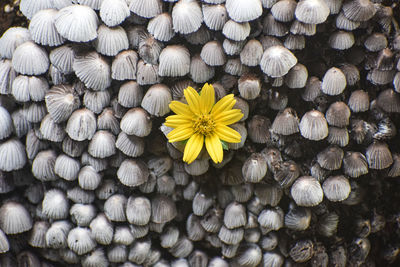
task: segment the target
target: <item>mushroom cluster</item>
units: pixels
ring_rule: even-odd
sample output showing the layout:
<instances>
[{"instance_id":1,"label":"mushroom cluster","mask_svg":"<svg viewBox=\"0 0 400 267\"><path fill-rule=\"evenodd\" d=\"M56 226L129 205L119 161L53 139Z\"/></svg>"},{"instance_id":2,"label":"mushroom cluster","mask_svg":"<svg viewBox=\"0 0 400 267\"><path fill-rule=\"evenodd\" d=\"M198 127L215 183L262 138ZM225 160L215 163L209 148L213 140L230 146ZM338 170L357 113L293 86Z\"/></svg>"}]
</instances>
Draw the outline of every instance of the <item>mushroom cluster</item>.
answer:
<instances>
[{"instance_id":1,"label":"mushroom cluster","mask_svg":"<svg viewBox=\"0 0 400 267\"><path fill-rule=\"evenodd\" d=\"M29 22L28 29L15 24L0 37L0 266L45 266L124 267L147 266L163 267L296 266L400 266L400 143L397 129L400 125L400 8L396 1L381 0L20 0L19 9ZM170 112L170 101L188 102L183 91L190 86L200 92L205 82L213 85L216 102L229 94L234 94L235 103L230 106L244 115L229 126L241 136L240 142L224 144L224 155L213 161L204 147L190 165L182 160L186 142L168 142L167 135L173 130L164 123Z\"/></svg>"}]
</instances>

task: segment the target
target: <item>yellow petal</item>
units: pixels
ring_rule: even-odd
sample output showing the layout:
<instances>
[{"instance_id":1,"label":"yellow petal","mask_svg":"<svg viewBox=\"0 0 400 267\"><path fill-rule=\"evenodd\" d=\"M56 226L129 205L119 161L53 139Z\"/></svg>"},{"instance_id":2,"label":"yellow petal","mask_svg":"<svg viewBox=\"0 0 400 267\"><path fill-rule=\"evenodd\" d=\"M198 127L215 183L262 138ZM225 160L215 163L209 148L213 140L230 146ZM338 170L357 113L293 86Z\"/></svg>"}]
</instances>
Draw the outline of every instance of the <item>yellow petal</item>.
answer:
<instances>
[{"instance_id":1,"label":"yellow petal","mask_svg":"<svg viewBox=\"0 0 400 267\"><path fill-rule=\"evenodd\" d=\"M241 135L238 132L231 128L227 126L221 124L217 124L215 130L215 132L221 140L231 143L240 143L241 139Z\"/></svg>"},{"instance_id":2,"label":"yellow petal","mask_svg":"<svg viewBox=\"0 0 400 267\"><path fill-rule=\"evenodd\" d=\"M230 110L235 105L236 101L233 94L230 94L225 96L216 103L212 109L211 113L214 115L216 115L226 110Z\"/></svg>"},{"instance_id":3,"label":"yellow petal","mask_svg":"<svg viewBox=\"0 0 400 267\"><path fill-rule=\"evenodd\" d=\"M194 116L194 115L189 108L189 106L188 105L178 101L171 101L171 102L169 105L170 109L175 113L179 115L182 115L190 117Z\"/></svg>"},{"instance_id":4,"label":"yellow petal","mask_svg":"<svg viewBox=\"0 0 400 267\"><path fill-rule=\"evenodd\" d=\"M172 128L177 128L181 126L185 126L188 127L192 126L192 122L191 118L188 117L183 115L171 115L166 118L165 125Z\"/></svg>"},{"instance_id":5,"label":"yellow petal","mask_svg":"<svg viewBox=\"0 0 400 267\"><path fill-rule=\"evenodd\" d=\"M168 138L170 143L181 141L185 140L191 137L194 133L192 126L188 127L185 125L186 126L181 126L173 130L169 133L168 132L167 138Z\"/></svg>"},{"instance_id":6,"label":"yellow petal","mask_svg":"<svg viewBox=\"0 0 400 267\"><path fill-rule=\"evenodd\" d=\"M201 110L200 109L200 97L196 90L191 87L189 87L184 90L184 95L190 109L194 114L200 114Z\"/></svg>"},{"instance_id":7,"label":"yellow petal","mask_svg":"<svg viewBox=\"0 0 400 267\"><path fill-rule=\"evenodd\" d=\"M207 83L203 86L200 96L201 110L203 114L208 114L211 110L215 102L215 92L213 86Z\"/></svg>"},{"instance_id":8,"label":"yellow petal","mask_svg":"<svg viewBox=\"0 0 400 267\"><path fill-rule=\"evenodd\" d=\"M200 152L202 149L204 141L204 136L200 134L193 134L195 135L191 136L186 145L184 151L183 161L187 162L189 164L193 162L198 156Z\"/></svg>"},{"instance_id":9,"label":"yellow petal","mask_svg":"<svg viewBox=\"0 0 400 267\"><path fill-rule=\"evenodd\" d=\"M221 142L217 135L216 133L206 136L205 141L206 148L211 158L215 163L219 163L222 162L223 156L223 150Z\"/></svg>"},{"instance_id":10,"label":"yellow petal","mask_svg":"<svg viewBox=\"0 0 400 267\"><path fill-rule=\"evenodd\" d=\"M216 124L217 123L225 125L229 125L234 123L238 121L243 117L243 113L238 109L234 109L230 110L227 110L220 113L214 116L214 120Z\"/></svg>"}]
</instances>

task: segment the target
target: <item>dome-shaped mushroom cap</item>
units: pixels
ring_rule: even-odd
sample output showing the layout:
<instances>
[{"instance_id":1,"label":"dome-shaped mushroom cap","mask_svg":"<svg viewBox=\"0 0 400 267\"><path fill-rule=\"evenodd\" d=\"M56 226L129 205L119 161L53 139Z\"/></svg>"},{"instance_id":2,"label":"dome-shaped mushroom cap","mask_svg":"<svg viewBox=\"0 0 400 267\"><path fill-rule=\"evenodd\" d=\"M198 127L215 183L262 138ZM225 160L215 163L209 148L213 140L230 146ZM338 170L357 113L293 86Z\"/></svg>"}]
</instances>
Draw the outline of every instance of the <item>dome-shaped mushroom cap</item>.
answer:
<instances>
[{"instance_id":1,"label":"dome-shaped mushroom cap","mask_svg":"<svg viewBox=\"0 0 400 267\"><path fill-rule=\"evenodd\" d=\"M22 169L26 163L26 160L25 147L18 139L14 138L6 141L0 144L0 170L9 172L10 171Z\"/></svg>"},{"instance_id":2,"label":"dome-shaped mushroom cap","mask_svg":"<svg viewBox=\"0 0 400 267\"><path fill-rule=\"evenodd\" d=\"M183 46L179 45L171 45L164 48L161 52L159 59L160 62L159 67L159 72L158 70L160 76L171 76L169 77L183 76L189 73L190 67L190 54L187 48Z\"/></svg>"},{"instance_id":3,"label":"dome-shaped mushroom cap","mask_svg":"<svg viewBox=\"0 0 400 267\"><path fill-rule=\"evenodd\" d=\"M334 67L331 67L325 74L322 80L321 89L323 93L330 95L337 95L343 92L346 87L347 83L346 81L346 77L342 71L338 68Z\"/></svg>"},{"instance_id":4,"label":"dome-shaped mushroom cap","mask_svg":"<svg viewBox=\"0 0 400 267\"><path fill-rule=\"evenodd\" d=\"M261 70L266 74L271 77L281 77L288 73L291 68L296 65L297 59L290 50L282 46L272 46L265 50L260 62Z\"/></svg>"},{"instance_id":5,"label":"dome-shaped mushroom cap","mask_svg":"<svg viewBox=\"0 0 400 267\"><path fill-rule=\"evenodd\" d=\"M328 127L327 121L322 113L316 110L312 110L304 114L300 122L299 126L301 135L307 139L316 141L321 140L327 137L329 132Z\"/></svg>"},{"instance_id":6,"label":"dome-shaped mushroom cap","mask_svg":"<svg viewBox=\"0 0 400 267\"><path fill-rule=\"evenodd\" d=\"M32 18L35 14L41 10L46 9L60 9L73 4L71 0L51 0L53 1L45 0L37 0L33 1L29 0L21 0L19 6L19 8L23 15L28 19L32 19Z\"/></svg>"},{"instance_id":7,"label":"dome-shaped mushroom cap","mask_svg":"<svg viewBox=\"0 0 400 267\"><path fill-rule=\"evenodd\" d=\"M108 27L105 25L100 25L97 31L97 39L93 40L93 44L97 52L103 55L110 56L116 56L120 51L128 49L129 43L127 34L124 29L120 26L112 27Z\"/></svg>"},{"instance_id":8,"label":"dome-shaped mushroom cap","mask_svg":"<svg viewBox=\"0 0 400 267\"><path fill-rule=\"evenodd\" d=\"M225 5L230 18L231 18L235 21L240 22L247 22L255 19L261 16L263 11L262 6L261 0L226 0L226 4Z\"/></svg>"},{"instance_id":9,"label":"dome-shaped mushroom cap","mask_svg":"<svg viewBox=\"0 0 400 267\"><path fill-rule=\"evenodd\" d=\"M32 228L32 219L29 213L24 206L19 203L15 202L7 202L1 206L0 211L0 228L7 234L16 234L28 231Z\"/></svg>"},{"instance_id":10,"label":"dome-shaped mushroom cap","mask_svg":"<svg viewBox=\"0 0 400 267\"><path fill-rule=\"evenodd\" d=\"M166 42L173 38L175 34L175 33L173 29L172 18L170 14L168 13L163 13L158 15L150 20L147 26L147 31L154 36L154 38L160 41Z\"/></svg>"},{"instance_id":11,"label":"dome-shaped mushroom cap","mask_svg":"<svg viewBox=\"0 0 400 267\"><path fill-rule=\"evenodd\" d=\"M87 42L93 40L97 38L97 30L99 23L97 15L92 8L84 5L72 5L61 9L58 13L55 18L55 25L57 30L62 36L70 41L77 42Z\"/></svg>"},{"instance_id":12,"label":"dome-shaped mushroom cap","mask_svg":"<svg viewBox=\"0 0 400 267\"><path fill-rule=\"evenodd\" d=\"M1 36L0 41L0 58L4 58L11 59L14 51L18 46L26 42L32 40L29 30L25 28L21 27L12 27L5 31L4 34Z\"/></svg>"},{"instance_id":13,"label":"dome-shaped mushroom cap","mask_svg":"<svg viewBox=\"0 0 400 267\"><path fill-rule=\"evenodd\" d=\"M175 32L183 34L189 34L197 31L200 27L203 21L203 17L201 9L197 1L193 0L181 0L176 4L175 4L172 10L172 14L173 28Z\"/></svg>"},{"instance_id":14,"label":"dome-shaped mushroom cap","mask_svg":"<svg viewBox=\"0 0 400 267\"><path fill-rule=\"evenodd\" d=\"M202 4L202 9L204 20L205 25L209 28L213 30L221 30L225 24L225 23L228 19L227 11L226 10L225 5L212 5Z\"/></svg>"},{"instance_id":15,"label":"dome-shaped mushroom cap","mask_svg":"<svg viewBox=\"0 0 400 267\"><path fill-rule=\"evenodd\" d=\"M130 16L130 11L128 7L127 2L124 0L103 0L100 7L100 17L101 19L107 26L112 27L116 26L122 23L126 18Z\"/></svg>"},{"instance_id":16,"label":"dome-shaped mushroom cap","mask_svg":"<svg viewBox=\"0 0 400 267\"><path fill-rule=\"evenodd\" d=\"M48 70L50 62L49 61L48 55L44 48L41 47L31 41L27 41L16 48L13 54L12 61L13 68L18 72L25 75L40 75L44 73Z\"/></svg>"},{"instance_id":17,"label":"dome-shaped mushroom cap","mask_svg":"<svg viewBox=\"0 0 400 267\"><path fill-rule=\"evenodd\" d=\"M322 202L323 198L323 191L321 186L319 182L314 178L310 176L302 176L295 181L291 188L291 195L293 198L297 205L309 207L310 206L315 206Z\"/></svg>"},{"instance_id":18,"label":"dome-shaped mushroom cap","mask_svg":"<svg viewBox=\"0 0 400 267\"><path fill-rule=\"evenodd\" d=\"M73 65L73 69L77 77L84 83L86 87L96 90L104 90L111 85L111 68L109 64L106 59L99 54L93 51L82 56L78 56L74 61Z\"/></svg>"},{"instance_id":19,"label":"dome-shaped mushroom cap","mask_svg":"<svg viewBox=\"0 0 400 267\"><path fill-rule=\"evenodd\" d=\"M325 22L328 16L329 16L330 10L328 6L324 0L302 0L298 2L298 3L295 10L295 15L298 20L304 23L311 24L319 24Z\"/></svg>"},{"instance_id":20,"label":"dome-shaped mushroom cap","mask_svg":"<svg viewBox=\"0 0 400 267\"><path fill-rule=\"evenodd\" d=\"M162 11L162 1L160 0L132 0L134 1L130 1L129 10L143 18L152 18L161 13Z\"/></svg>"},{"instance_id":21,"label":"dome-shaped mushroom cap","mask_svg":"<svg viewBox=\"0 0 400 267\"><path fill-rule=\"evenodd\" d=\"M54 9L46 9L38 12L34 15L29 24L29 30L31 34L32 39L37 43L42 45L55 46L61 45L65 40L57 31L54 23L56 14L57 15L58 11Z\"/></svg>"}]
</instances>

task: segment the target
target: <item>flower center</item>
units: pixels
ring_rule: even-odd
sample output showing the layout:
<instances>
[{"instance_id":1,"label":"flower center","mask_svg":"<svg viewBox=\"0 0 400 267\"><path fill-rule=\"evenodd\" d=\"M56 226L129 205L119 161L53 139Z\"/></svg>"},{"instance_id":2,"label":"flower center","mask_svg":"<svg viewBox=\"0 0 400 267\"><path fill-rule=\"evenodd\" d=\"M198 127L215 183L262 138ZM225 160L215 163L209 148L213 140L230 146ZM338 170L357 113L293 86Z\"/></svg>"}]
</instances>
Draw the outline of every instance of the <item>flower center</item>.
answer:
<instances>
[{"instance_id":1,"label":"flower center","mask_svg":"<svg viewBox=\"0 0 400 267\"><path fill-rule=\"evenodd\" d=\"M195 133L198 133L206 136L213 132L215 125L215 123L210 114L205 114L207 115L202 115L198 116L193 124L193 128Z\"/></svg>"}]
</instances>

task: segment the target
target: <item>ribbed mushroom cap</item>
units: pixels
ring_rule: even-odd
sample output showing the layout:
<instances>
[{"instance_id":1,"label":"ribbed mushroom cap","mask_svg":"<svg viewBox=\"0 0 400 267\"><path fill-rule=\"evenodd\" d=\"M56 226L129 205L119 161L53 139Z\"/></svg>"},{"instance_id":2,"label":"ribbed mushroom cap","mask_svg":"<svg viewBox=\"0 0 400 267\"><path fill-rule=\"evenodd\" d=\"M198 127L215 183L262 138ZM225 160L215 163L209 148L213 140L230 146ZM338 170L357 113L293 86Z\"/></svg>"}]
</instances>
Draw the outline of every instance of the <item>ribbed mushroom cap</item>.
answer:
<instances>
[{"instance_id":1,"label":"ribbed mushroom cap","mask_svg":"<svg viewBox=\"0 0 400 267\"><path fill-rule=\"evenodd\" d=\"M338 31L330 35L329 42L331 48L339 50L345 50L350 48L354 45L355 41L355 40L354 36L352 32L340 31Z\"/></svg>"},{"instance_id":2,"label":"ribbed mushroom cap","mask_svg":"<svg viewBox=\"0 0 400 267\"><path fill-rule=\"evenodd\" d=\"M68 247L72 250L79 255L82 255L87 253L91 251L95 248L96 244L95 240L93 239L91 231L87 228L77 227L73 229L68 233Z\"/></svg>"},{"instance_id":3,"label":"ribbed mushroom cap","mask_svg":"<svg viewBox=\"0 0 400 267\"><path fill-rule=\"evenodd\" d=\"M80 103L79 99L75 91L71 86L65 85L58 85L53 87L46 93L45 100L47 109L49 113L54 120L54 121L58 123L64 121L69 118L73 111L79 107Z\"/></svg>"},{"instance_id":4,"label":"ribbed mushroom cap","mask_svg":"<svg viewBox=\"0 0 400 267\"><path fill-rule=\"evenodd\" d=\"M373 33L364 41L364 45L366 49L372 52L377 52L387 47L388 43L386 36L382 33L378 33Z\"/></svg>"},{"instance_id":5,"label":"ribbed mushroom cap","mask_svg":"<svg viewBox=\"0 0 400 267\"><path fill-rule=\"evenodd\" d=\"M29 30L25 28L21 27L10 27L10 28L6 30L3 34L0 39L0 56L1 58L12 59L13 53L16 48L27 41L32 40Z\"/></svg>"},{"instance_id":6,"label":"ribbed mushroom cap","mask_svg":"<svg viewBox=\"0 0 400 267\"><path fill-rule=\"evenodd\" d=\"M336 146L330 146L325 149L317 154L317 162L319 163L321 167L326 169L329 170L336 170L341 168L344 153L342 149Z\"/></svg>"},{"instance_id":7,"label":"ribbed mushroom cap","mask_svg":"<svg viewBox=\"0 0 400 267\"><path fill-rule=\"evenodd\" d=\"M305 87L308 77L308 71L306 67L302 64L298 63L293 68L292 67L288 73L285 77L285 83L288 87L293 89L297 88L301 88Z\"/></svg>"},{"instance_id":8,"label":"ribbed mushroom cap","mask_svg":"<svg viewBox=\"0 0 400 267\"><path fill-rule=\"evenodd\" d=\"M27 0L22 0L20 4L19 3L19 8L22 13L25 17L30 20L35 14L41 10L48 9L60 9L69 5L71 5L71 1L65 1L61 0L53 1L43 0L39 0L34 2Z\"/></svg>"},{"instance_id":9,"label":"ribbed mushroom cap","mask_svg":"<svg viewBox=\"0 0 400 267\"><path fill-rule=\"evenodd\" d=\"M93 136L96 131L96 119L94 115L90 110L86 109L80 109L75 111L74 111L68 120L65 130L72 139L77 141L90 140Z\"/></svg>"},{"instance_id":10,"label":"ribbed mushroom cap","mask_svg":"<svg viewBox=\"0 0 400 267\"><path fill-rule=\"evenodd\" d=\"M158 71L160 76L169 76L174 77L179 76L183 76L189 73L190 67L190 55L188 50L186 47L179 45L171 45L164 48L161 52L159 59L160 62Z\"/></svg>"},{"instance_id":11,"label":"ribbed mushroom cap","mask_svg":"<svg viewBox=\"0 0 400 267\"><path fill-rule=\"evenodd\" d=\"M392 153L389 149L387 144L383 142L377 141L376 141L369 146L366 151L366 156L368 164L370 169L375 169L379 170L387 168L393 163Z\"/></svg>"},{"instance_id":12,"label":"ribbed mushroom cap","mask_svg":"<svg viewBox=\"0 0 400 267\"><path fill-rule=\"evenodd\" d=\"M109 64L106 59L99 54L93 51L84 55L76 57L73 64L73 69L76 75L85 85L85 86L94 90L104 90L111 85L111 69Z\"/></svg>"},{"instance_id":13,"label":"ribbed mushroom cap","mask_svg":"<svg viewBox=\"0 0 400 267\"><path fill-rule=\"evenodd\" d=\"M4 232L6 234L16 234L28 231L32 228L32 219L29 213L23 205L19 203L10 201L3 204L0 209L0 227Z\"/></svg>"},{"instance_id":14,"label":"ribbed mushroom cap","mask_svg":"<svg viewBox=\"0 0 400 267\"><path fill-rule=\"evenodd\" d=\"M14 79L12 86L12 94L16 100L21 102L36 101L42 101L49 87L47 80L42 77L20 75Z\"/></svg>"},{"instance_id":15,"label":"ribbed mushroom cap","mask_svg":"<svg viewBox=\"0 0 400 267\"><path fill-rule=\"evenodd\" d=\"M319 24L325 22L327 18L329 15L330 11L328 6L324 0L301 0L297 5L295 11L295 15L298 20L304 23L313 24Z\"/></svg>"},{"instance_id":16,"label":"ribbed mushroom cap","mask_svg":"<svg viewBox=\"0 0 400 267\"><path fill-rule=\"evenodd\" d=\"M331 104L326 112L325 116L327 121L329 125L339 127L343 127L348 126L351 113L349 107L343 102L339 101Z\"/></svg>"},{"instance_id":17,"label":"ribbed mushroom cap","mask_svg":"<svg viewBox=\"0 0 400 267\"><path fill-rule=\"evenodd\" d=\"M170 111L169 106L170 101L171 102L172 98L170 90L166 85L161 84L157 84L150 87L143 98L141 105L144 109L152 115L157 116L159 117L164 115Z\"/></svg>"},{"instance_id":18,"label":"ribbed mushroom cap","mask_svg":"<svg viewBox=\"0 0 400 267\"><path fill-rule=\"evenodd\" d=\"M296 65L297 59L289 50L284 47L280 46L272 46L264 51L263 55L261 59L260 64L262 71L266 74L271 77L281 77L288 73L290 69Z\"/></svg>"},{"instance_id":19,"label":"ribbed mushroom cap","mask_svg":"<svg viewBox=\"0 0 400 267\"><path fill-rule=\"evenodd\" d=\"M147 225L150 220L151 214L151 201L144 197L134 197L130 196L128 200L126 208L126 213L128 221L133 224L138 225Z\"/></svg>"},{"instance_id":20,"label":"ribbed mushroom cap","mask_svg":"<svg viewBox=\"0 0 400 267\"><path fill-rule=\"evenodd\" d=\"M57 30L62 36L70 41L77 42L87 42L93 40L97 38L97 30L99 23L97 15L92 8L84 5L71 5L61 9L58 13L55 18L55 25Z\"/></svg>"},{"instance_id":21,"label":"ribbed mushroom cap","mask_svg":"<svg viewBox=\"0 0 400 267\"><path fill-rule=\"evenodd\" d=\"M337 95L343 92L346 87L347 83L346 81L346 77L342 71L338 68L334 67L331 67L325 74L322 80L321 89L323 93L330 95Z\"/></svg>"},{"instance_id":22,"label":"ribbed mushroom cap","mask_svg":"<svg viewBox=\"0 0 400 267\"><path fill-rule=\"evenodd\" d=\"M152 198L151 202L152 210L152 214L151 218L152 222L159 223L165 223L170 221L176 217L177 215L177 211L175 203L168 197L164 195L157 195Z\"/></svg>"},{"instance_id":23,"label":"ribbed mushroom cap","mask_svg":"<svg viewBox=\"0 0 400 267\"><path fill-rule=\"evenodd\" d=\"M101 19L107 26L112 27L116 26L122 23L126 18L130 16L130 11L128 7L127 2L124 0L103 0L100 6L100 10L99 14Z\"/></svg>"},{"instance_id":24,"label":"ribbed mushroom cap","mask_svg":"<svg viewBox=\"0 0 400 267\"><path fill-rule=\"evenodd\" d=\"M172 10L172 16L173 28L175 32L183 34L189 34L197 31L200 27L203 21L203 17L201 9L197 1L193 0L181 0L176 4L175 4Z\"/></svg>"},{"instance_id":25,"label":"ribbed mushroom cap","mask_svg":"<svg viewBox=\"0 0 400 267\"><path fill-rule=\"evenodd\" d=\"M250 32L250 24L247 22L242 23L238 23L232 20L228 20L224 25L224 26L222 30L223 35L227 38L234 41L242 41L246 39L249 36Z\"/></svg>"},{"instance_id":26,"label":"ribbed mushroom cap","mask_svg":"<svg viewBox=\"0 0 400 267\"><path fill-rule=\"evenodd\" d=\"M219 41L210 41L203 46L201 51L200 56L206 64L210 65L211 66L219 66L223 65L226 61L226 57L221 45Z\"/></svg>"},{"instance_id":27,"label":"ribbed mushroom cap","mask_svg":"<svg viewBox=\"0 0 400 267\"><path fill-rule=\"evenodd\" d=\"M228 19L227 11L226 10L225 5L211 5L203 4L202 7L203 17L205 25L212 30L222 30L223 27Z\"/></svg>"},{"instance_id":28,"label":"ribbed mushroom cap","mask_svg":"<svg viewBox=\"0 0 400 267\"><path fill-rule=\"evenodd\" d=\"M190 66L190 75L193 81L197 83L204 83L208 81L214 76L215 72L215 71L214 67L207 65L201 58L199 54L195 54L191 59Z\"/></svg>"},{"instance_id":29,"label":"ribbed mushroom cap","mask_svg":"<svg viewBox=\"0 0 400 267\"><path fill-rule=\"evenodd\" d=\"M57 15L58 11L54 9L46 9L37 12L30 21L29 25L29 29L32 39L37 43L46 46L46 45L51 46L57 46L62 44L66 40L58 33L54 23L55 21L55 16Z\"/></svg>"},{"instance_id":30,"label":"ribbed mushroom cap","mask_svg":"<svg viewBox=\"0 0 400 267\"><path fill-rule=\"evenodd\" d=\"M114 57L111 68L111 75L112 79L119 80L132 80L136 79L136 73L138 58L138 56L136 52L132 50L126 50L121 52L115 57Z\"/></svg>"},{"instance_id":31,"label":"ribbed mushroom cap","mask_svg":"<svg viewBox=\"0 0 400 267\"><path fill-rule=\"evenodd\" d=\"M34 177L43 182L49 181L53 181L57 180L57 176L54 172L54 165L56 161L57 157L56 153L54 150L48 149L50 150L43 150L38 153L32 163L32 173Z\"/></svg>"},{"instance_id":32,"label":"ribbed mushroom cap","mask_svg":"<svg viewBox=\"0 0 400 267\"><path fill-rule=\"evenodd\" d=\"M24 75L40 75L44 73L48 70L49 66L49 60L48 55L44 48L41 47L31 41L27 41L16 48L13 54L12 59L12 63L14 70Z\"/></svg>"},{"instance_id":33,"label":"ribbed mushroom cap","mask_svg":"<svg viewBox=\"0 0 400 267\"><path fill-rule=\"evenodd\" d=\"M315 206L322 202L323 198L323 191L318 181L314 178L310 176L302 176L295 181L291 188L291 195L298 206Z\"/></svg>"},{"instance_id":34,"label":"ribbed mushroom cap","mask_svg":"<svg viewBox=\"0 0 400 267\"><path fill-rule=\"evenodd\" d=\"M45 193L42 204L42 212L49 218L56 220L62 219L66 219L68 215L69 211L69 203L67 197L64 192L58 189L51 189Z\"/></svg>"},{"instance_id":35,"label":"ribbed mushroom cap","mask_svg":"<svg viewBox=\"0 0 400 267\"><path fill-rule=\"evenodd\" d=\"M290 108L286 108L286 109L278 113L278 114L275 118L273 123L272 124L272 131L278 134L286 135L290 135L299 132L299 120L296 113L294 109Z\"/></svg>"},{"instance_id":36,"label":"ribbed mushroom cap","mask_svg":"<svg viewBox=\"0 0 400 267\"><path fill-rule=\"evenodd\" d=\"M344 14L343 12L340 12L338 16L336 16L336 20L335 22L336 28L343 30L350 31L357 29L360 25L360 22L353 21L348 19Z\"/></svg>"},{"instance_id":37,"label":"ribbed mushroom cap","mask_svg":"<svg viewBox=\"0 0 400 267\"><path fill-rule=\"evenodd\" d=\"M290 0L282 0L284 1L279 1L274 4L271 9L271 12L275 19L282 22L290 22L294 17L294 13L297 5L296 1Z\"/></svg>"},{"instance_id":38,"label":"ribbed mushroom cap","mask_svg":"<svg viewBox=\"0 0 400 267\"><path fill-rule=\"evenodd\" d=\"M9 172L10 171L22 169L26 163L26 157L24 145L17 139L16 138L12 138L0 144L0 170Z\"/></svg>"},{"instance_id":39,"label":"ribbed mushroom cap","mask_svg":"<svg viewBox=\"0 0 400 267\"><path fill-rule=\"evenodd\" d=\"M343 11L345 16L349 19L355 21L367 21L373 17L376 12L376 10L374 4L369 0L350 0L352 1L347 1L343 4L342 9Z\"/></svg>"},{"instance_id":40,"label":"ribbed mushroom cap","mask_svg":"<svg viewBox=\"0 0 400 267\"><path fill-rule=\"evenodd\" d=\"M323 114L315 109L304 114L300 122L299 127L302 136L308 139L316 141L321 140L328 136L328 127L327 122Z\"/></svg>"},{"instance_id":41,"label":"ribbed mushroom cap","mask_svg":"<svg viewBox=\"0 0 400 267\"><path fill-rule=\"evenodd\" d=\"M154 17L162 12L162 1L160 0L136 0L132 1L128 1L130 2L129 9L134 13L142 17L146 18L150 18Z\"/></svg>"},{"instance_id":42,"label":"ribbed mushroom cap","mask_svg":"<svg viewBox=\"0 0 400 267\"><path fill-rule=\"evenodd\" d=\"M174 30L173 29L172 18L170 14L168 13L163 13L158 15L150 20L147 26L147 31L154 36L154 38L160 41L167 42L173 38L175 34Z\"/></svg>"},{"instance_id":43,"label":"ribbed mushroom cap","mask_svg":"<svg viewBox=\"0 0 400 267\"><path fill-rule=\"evenodd\" d=\"M129 159L125 159L121 164L117 172L117 176L121 182L122 183L127 186L133 187L138 186L144 183L148 180L149 176L149 172L148 168L146 164L140 160Z\"/></svg>"},{"instance_id":44,"label":"ribbed mushroom cap","mask_svg":"<svg viewBox=\"0 0 400 267\"><path fill-rule=\"evenodd\" d=\"M116 56L120 52L129 48L129 43L127 34L124 29L120 26L112 27L112 28L102 24L98 27L97 32L97 38L92 42L97 52L103 55L110 56Z\"/></svg>"},{"instance_id":45,"label":"ribbed mushroom cap","mask_svg":"<svg viewBox=\"0 0 400 267\"><path fill-rule=\"evenodd\" d=\"M347 178L342 175L338 175L340 176L332 176L327 178L324 182L322 186L325 195L327 199L334 202L341 201L345 200L349 195L351 191L351 187L349 182Z\"/></svg>"},{"instance_id":46,"label":"ribbed mushroom cap","mask_svg":"<svg viewBox=\"0 0 400 267\"><path fill-rule=\"evenodd\" d=\"M240 22L247 22L253 20L254 20L262 15L262 5L260 0L226 0L226 1L225 5L230 18L231 18L235 21Z\"/></svg>"}]
</instances>

